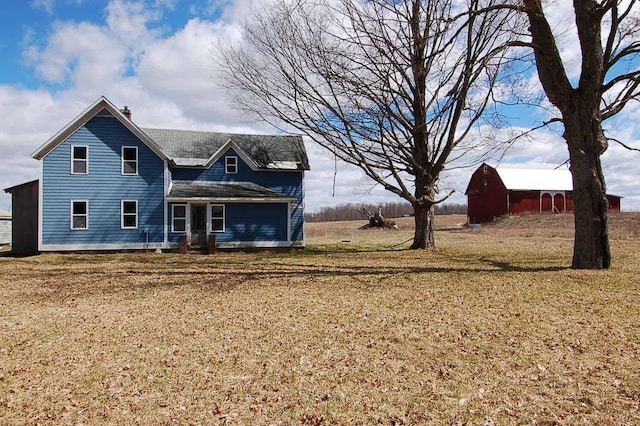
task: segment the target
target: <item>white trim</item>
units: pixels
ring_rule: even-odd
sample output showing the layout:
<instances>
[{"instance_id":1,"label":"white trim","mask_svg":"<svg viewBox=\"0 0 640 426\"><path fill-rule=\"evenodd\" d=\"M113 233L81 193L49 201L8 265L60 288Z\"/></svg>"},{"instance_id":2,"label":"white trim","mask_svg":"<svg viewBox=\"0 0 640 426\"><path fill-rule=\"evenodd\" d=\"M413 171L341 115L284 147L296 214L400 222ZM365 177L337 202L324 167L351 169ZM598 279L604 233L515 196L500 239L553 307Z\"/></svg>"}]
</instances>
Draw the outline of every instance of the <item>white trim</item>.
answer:
<instances>
[{"instance_id":1,"label":"white trim","mask_svg":"<svg viewBox=\"0 0 640 426\"><path fill-rule=\"evenodd\" d=\"M164 183L163 204L164 202L163 208L164 212L163 213L164 218L163 225L163 236L164 244L167 245L168 243L169 226L168 219L169 215L168 206L167 195L169 192L169 175L168 164L166 160L163 160L164 168Z\"/></svg>"},{"instance_id":2,"label":"white trim","mask_svg":"<svg viewBox=\"0 0 640 426\"><path fill-rule=\"evenodd\" d=\"M44 174L44 162L40 166L40 179L38 183L39 188L38 189L38 232L37 230L38 238L38 250L40 251L42 246L43 228L43 194L44 178L43 180Z\"/></svg>"},{"instance_id":3,"label":"white trim","mask_svg":"<svg viewBox=\"0 0 640 426\"><path fill-rule=\"evenodd\" d=\"M139 173L139 162L138 147L136 146L122 146L121 149L121 175L128 176L137 176ZM125 170L125 160L124 153L125 149L134 149L135 151L135 173L126 173ZM129 163L132 160L128 160Z\"/></svg>"},{"instance_id":4,"label":"white trim","mask_svg":"<svg viewBox=\"0 0 640 426\"><path fill-rule=\"evenodd\" d=\"M85 199L85 200L81 199L81 200L72 199L70 202L70 230L75 231L85 231L89 229L89 201ZM85 203L85 209L86 213L84 214L86 221L84 228L74 228L73 223L74 216L73 207L74 203ZM81 218L82 215L75 215Z\"/></svg>"},{"instance_id":5,"label":"white trim","mask_svg":"<svg viewBox=\"0 0 640 426\"><path fill-rule=\"evenodd\" d=\"M82 144L71 144L70 147L70 175L89 175L89 146ZM85 163L85 173L79 172L74 172L74 161L79 160L83 160ZM86 159L76 159L74 156L74 148L85 148L85 153Z\"/></svg>"},{"instance_id":6,"label":"white trim","mask_svg":"<svg viewBox=\"0 0 640 426\"><path fill-rule=\"evenodd\" d=\"M305 181L305 172L303 169L301 179L301 203L299 203L302 209L302 217L301 221L302 231L302 238L301 243L303 247L306 245L306 233L305 210L305 201L306 199L305 194L306 190Z\"/></svg>"},{"instance_id":7,"label":"white trim","mask_svg":"<svg viewBox=\"0 0 640 426\"><path fill-rule=\"evenodd\" d=\"M230 138L224 145L211 156L203 166L208 169L225 154L231 149L254 171L261 170L253 160Z\"/></svg>"},{"instance_id":8,"label":"white trim","mask_svg":"<svg viewBox=\"0 0 640 426\"><path fill-rule=\"evenodd\" d=\"M179 248L179 243L170 243L166 244L160 243L100 243L78 244L43 244L38 251L69 251L92 250L111 250L115 251L122 250L138 250L173 249ZM218 242L216 247L225 249L248 248L277 248L304 247L304 242L298 241L293 242L287 241L273 241L257 242L233 241L231 242Z\"/></svg>"},{"instance_id":9,"label":"white trim","mask_svg":"<svg viewBox=\"0 0 640 426\"><path fill-rule=\"evenodd\" d=\"M93 244L45 244L41 246L39 251L68 251L91 250L138 250L173 249L179 248L179 243L170 243L166 244L158 243L95 243ZM254 242L235 241L231 242L218 242L216 247L224 249L249 248L287 248L294 247L301 248L305 247L304 241L276 241Z\"/></svg>"},{"instance_id":10,"label":"white trim","mask_svg":"<svg viewBox=\"0 0 640 426\"><path fill-rule=\"evenodd\" d=\"M245 153L232 139L230 139L227 148L220 156L231 148L244 162L246 164L254 171L259 171L264 170L257 165L250 156ZM217 159L212 162L208 163L208 168L210 168Z\"/></svg>"},{"instance_id":11,"label":"white trim","mask_svg":"<svg viewBox=\"0 0 640 426\"><path fill-rule=\"evenodd\" d=\"M224 160L225 174L238 174L239 164L238 160L238 156L234 155L225 155ZM232 165L235 169L235 171L229 171L229 160L234 160L235 164Z\"/></svg>"},{"instance_id":12,"label":"white trim","mask_svg":"<svg viewBox=\"0 0 640 426\"><path fill-rule=\"evenodd\" d=\"M291 239L291 204L293 203L289 202L291 203L287 203L287 241L290 241Z\"/></svg>"},{"instance_id":13,"label":"white trim","mask_svg":"<svg viewBox=\"0 0 640 426\"><path fill-rule=\"evenodd\" d=\"M122 124L144 143L157 155L161 158L167 160L167 156L163 152L159 146L134 123L130 120L112 103L106 98L102 96L77 116L36 150L32 153L32 157L40 160L46 156L91 119L96 116L99 112L105 109Z\"/></svg>"},{"instance_id":14,"label":"white trim","mask_svg":"<svg viewBox=\"0 0 640 426\"><path fill-rule=\"evenodd\" d=\"M40 247L40 251L66 251L89 250L129 250L138 249L143 250L147 249L151 250L167 248L169 247L162 243L147 243L143 242L141 243L100 243L78 244L44 244Z\"/></svg>"},{"instance_id":15,"label":"white trim","mask_svg":"<svg viewBox=\"0 0 640 426\"><path fill-rule=\"evenodd\" d=\"M138 229L138 221L139 213L138 204L138 200L123 200L125 199L121 200L121 229ZM124 222L125 214L124 207L124 203L129 203L131 202L135 203L135 226L131 227L129 227L125 226ZM126 213L127 217L128 216L134 215L130 213Z\"/></svg>"},{"instance_id":16,"label":"white trim","mask_svg":"<svg viewBox=\"0 0 640 426\"><path fill-rule=\"evenodd\" d=\"M187 237L187 241L191 244L191 213L192 215L191 208L191 204L187 202L185 210L185 233Z\"/></svg>"},{"instance_id":17,"label":"white trim","mask_svg":"<svg viewBox=\"0 0 640 426\"><path fill-rule=\"evenodd\" d=\"M307 169L294 168L287 168L285 169L273 167L274 163L270 163L263 167L260 166L248 155L230 138L206 160L190 158L183 158L177 157L171 159L172 163L178 167L184 168L203 169L210 169L213 164L222 158L223 155L229 151L229 149L233 149L236 153L252 171L259 172L265 171L270 172L274 171L283 172L300 172Z\"/></svg>"},{"instance_id":18,"label":"white trim","mask_svg":"<svg viewBox=\"0 0 640 426\"><path fill-rule=\"evenodd\" d=\"M291 247L291 241L232 241L230 242L217 242L217 247L220 248L284 248Z\"/></svg>"},{"instance_id":19,"label":"white trim","mask_svg":"<svg viewBox=\"0 0 640 426\"><path fill-rule=\"evenodd\" d=\"M186 165L182 163L180 158L174 158L173 163L179 167L193 168L198 169L210 169L212 165L220 159L231 149L250 167L254 171L263 171L267 170L259 167L232 139L229 139L205 161L196 165ZM274 171L270 169L266 171Z\"/></svg>"},{"instance_id":20,"label":"white trim","mask_svg":"<svg viewBox=\"0 0 640 426\"><path fill-rule=\"evenodd\" d=\"M198 203L202 202L217 203L244 203L242 202L251 203L275 203L280 204L295 201L295 198L291 197L271 199L267 198L243 198L239 197L231 198L221 198L199 197L186 198L178 197L174 197L170 198L167 198L167 201L173 203L185 203L194 202Z\"/></svg>"},{"instance_id":21,"label":"white trim","mask_svg":"<svg viewBox=\"0 0 640 426\"><path fill-rule=\"evenodd\" d=\"M224 233L226 230L226 206L223 204L219 204L211 203L207 205L208 213L207 211L208 227L207 225L208 234L213 233ZM213 218L211 210L213 206L218 207L222 207L222 230L214 230L212 224ZM220 219L219 217L215 219Z\"/></svg>"},{"instance_id":22,"label":"white trim","mask_svg":"<svg viewBox=\"0 0 640 426\"><path fill-rule=\"evenodd\" d=\"M171 233L181 234L186 233L187 233L187 226L189 213L188 204L184 203L178 203L176 204L172 204L171 209ZM185 214L184 218L185 222L185 227L184 231L176 231L174 227L174 222L176 217L175 214L175 207L178 207L176 206L180 206L185 208Z\"/></svg>"},{"instance_id":23,"label":"white trim","mask_svg":"<svg viewBox=\"0 0 640 426\"><path fill-rule=\"evenodd\" d=\"M551 213L555 213L557 209L557 213L562 213L566 212L566 206L567 202L566 191L557 191L541 190L539 198L540 212L543 212L542 207L542 199L545 194L550 195L551 199ZM558 209L555 203L555 199L556 195L561 195L563 198L563 203L562 210Z\"/></svg>"}]
</instances>

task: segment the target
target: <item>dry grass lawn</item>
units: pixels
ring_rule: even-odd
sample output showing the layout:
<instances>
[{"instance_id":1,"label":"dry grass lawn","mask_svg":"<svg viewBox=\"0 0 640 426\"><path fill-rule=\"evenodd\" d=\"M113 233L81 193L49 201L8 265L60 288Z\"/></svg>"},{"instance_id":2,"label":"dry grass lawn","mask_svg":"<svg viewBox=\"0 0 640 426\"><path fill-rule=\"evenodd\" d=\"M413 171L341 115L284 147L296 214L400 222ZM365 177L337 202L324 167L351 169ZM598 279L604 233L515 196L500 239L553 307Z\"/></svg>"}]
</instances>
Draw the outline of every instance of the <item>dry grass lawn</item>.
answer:
<instances>
[{"instance_id":1,"label":"dry grass lawn","mask_svg":"<svg viewBox=\"0 0 640 426\"><path fill-rule=\"evenodd\" d=\"M464 230L457 222L441 223L435 252L405 251L412 231L404 218L400 231L357 231L358 224L308 224L308 249L289 253L219 253L211 256L168 254L43 255L29 258L0 257L0 425L57 424L400 425L640 425L640 238L617 238L612 241L614 266L608 271L578 271L569 269L572 239L548 224L509 232L500 224L480 230Z\"/></svg>"}]
</instances>

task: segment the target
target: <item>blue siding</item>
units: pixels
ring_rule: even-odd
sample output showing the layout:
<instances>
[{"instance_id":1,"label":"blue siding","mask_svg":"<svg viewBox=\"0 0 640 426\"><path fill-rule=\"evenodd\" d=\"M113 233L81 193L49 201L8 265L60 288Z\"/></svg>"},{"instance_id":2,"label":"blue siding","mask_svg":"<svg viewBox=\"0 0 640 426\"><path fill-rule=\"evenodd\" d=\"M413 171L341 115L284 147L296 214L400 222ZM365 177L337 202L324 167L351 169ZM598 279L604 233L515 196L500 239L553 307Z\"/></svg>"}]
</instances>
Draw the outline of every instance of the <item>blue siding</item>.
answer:
<instances>
[{"instance_id":1,"label":"blue siding","mask_svg":"<svg viewBox=\"0 0 640 426\"><path fill-rule=\"evenodd\" d=\"M87 244L141 243L146 241L145 228L148 232L149 243L163 243L164 236L164 162L115 118L105 117L94 117L46 156L43 160L43 203L42 244L68 244L72 245ZM70 200L87 200L89 204L89 230L70 230ZM88 145L88 175L71 175L70 170L71 145ZM121 200L138 200L138 229L121 229ZM138 175L121 175L121 150L122 146L138 146Z\"/></svg>"},{"instance_id":2,"label":"blue siding","mask_svg":"<svg viewBox=\"0 0 640 426\"><path fill-rule=\"evenodd\" d=\"M298 208L291 208L291 219L290 223L291 229L291 241L304 241L304 212L302 206Z\"/></svg>"},{"instance_id":3,"label":"blue siding","mask_svg":"<svg viewBox=\"0 0 640 426\"><path fill-rule=\"evenodd\" d=\"M225 208L225 232L215 232L217 242L258 242L287 241L287 215L288 207L287 203L226 203ZM172 208L170 203L169 241L176 244L183 233L171 233Z\"/></svg>"},{"instance_id":4,"label":"blue siding","mask_svg":"<svg viewBox=\"0 0 640 426\"><path fill-rule=\"evenodd\" d=\"M230 149L208 169L177 168L172 170L172 179L179 180L234 181L252 182L296 199L295 204L291 210L291 241L300 241L304 240L303 219L303 183L304 171L263 170L257 171L252 170L233 149ZM225 156L238 156L238 173L232 174L225 173Z\"/></svg>"},{"instance_id":5,"label":"blue siding","mask_svg":"<svg viewBox=\"0 0 640 426\"><path fill-rule=\"evenodd\" d=\"M217 233L217 240L221 242L232 241L252 242L257 241L287 241L287 203L271 204L226 204L225 232L221 233Z\"/></svg>"}]
</instances>

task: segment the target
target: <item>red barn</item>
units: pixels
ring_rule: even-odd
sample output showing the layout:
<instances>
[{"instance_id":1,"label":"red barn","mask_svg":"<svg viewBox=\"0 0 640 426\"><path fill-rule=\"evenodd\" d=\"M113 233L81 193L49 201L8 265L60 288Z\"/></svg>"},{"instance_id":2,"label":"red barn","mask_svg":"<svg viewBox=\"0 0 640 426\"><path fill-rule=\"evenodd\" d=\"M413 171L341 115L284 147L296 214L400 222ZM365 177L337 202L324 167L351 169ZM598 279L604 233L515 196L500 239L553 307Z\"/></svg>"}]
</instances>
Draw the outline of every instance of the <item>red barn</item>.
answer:
<instances>
[{"instance_id":1,"label":"red barn","mask_svg":"<svg viewBox=\"0 0 640 426\"><path fill-rule=\"evenodd\" d=\"M550 212L559 213L573 211L572 182L572 177L569 169L543 169L498 167L494 168L486 164L483 164L473 173L465 193L468 198L468 223L473 224L485 223L492 221L499 216L532 212ZM621 197L613 195L607 195L610 211L620 211L620 203Z\"/></svg>"}]
</instances>

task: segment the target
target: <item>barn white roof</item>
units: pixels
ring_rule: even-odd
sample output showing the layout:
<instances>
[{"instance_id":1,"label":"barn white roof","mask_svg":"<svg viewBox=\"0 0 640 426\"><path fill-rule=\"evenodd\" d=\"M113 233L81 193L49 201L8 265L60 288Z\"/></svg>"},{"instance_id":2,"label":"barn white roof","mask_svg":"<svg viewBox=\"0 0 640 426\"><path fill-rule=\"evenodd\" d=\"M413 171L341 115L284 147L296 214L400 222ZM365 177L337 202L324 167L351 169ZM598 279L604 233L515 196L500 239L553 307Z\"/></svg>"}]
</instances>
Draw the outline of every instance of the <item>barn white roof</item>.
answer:
<instances>
[{"instance_id":1,"label":"barn white roof","mask_svg":"<svg viewBox=\"0 0 640 426\"><path fill-rule=\"evenodd\" d=\"M536 190L559 191L569 191L573 190L572 177L571 172L567 169L544 169L522 168L512 168L500 166L496 169L507 190Z\"/></svg>"}]
</instances>

